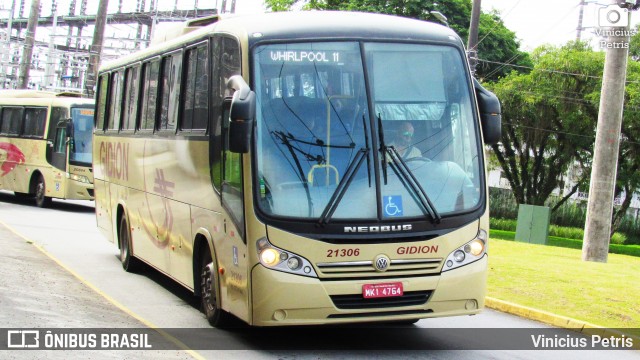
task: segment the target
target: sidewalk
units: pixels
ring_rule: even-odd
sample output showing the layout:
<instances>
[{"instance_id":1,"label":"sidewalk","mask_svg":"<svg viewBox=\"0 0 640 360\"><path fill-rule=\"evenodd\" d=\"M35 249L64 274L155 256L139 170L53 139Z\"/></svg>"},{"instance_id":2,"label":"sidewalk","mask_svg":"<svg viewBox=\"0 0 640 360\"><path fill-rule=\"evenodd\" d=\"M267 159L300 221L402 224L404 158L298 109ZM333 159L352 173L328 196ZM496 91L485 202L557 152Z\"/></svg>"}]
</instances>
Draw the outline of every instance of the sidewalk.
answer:
<instances>
[{"instance_id":1,"label":"sidewalk","mask_svg":"<svg viewBox=\"0 0 640 360\"><path fill-rule=\"evenodd\" d=\"M124 312L73 275L36 246L0 224L0 280L0 309L0 323L3 328L15 329L52 328L146 328L147 326ZM97 359L159 359L163 358L180 359L192 359L190 355L182 351L129 350L107 351L75 350L71 351L49 350L0 350L0 356L4 359L84 359L88 358Z\"/></svg>"}]
</instances>

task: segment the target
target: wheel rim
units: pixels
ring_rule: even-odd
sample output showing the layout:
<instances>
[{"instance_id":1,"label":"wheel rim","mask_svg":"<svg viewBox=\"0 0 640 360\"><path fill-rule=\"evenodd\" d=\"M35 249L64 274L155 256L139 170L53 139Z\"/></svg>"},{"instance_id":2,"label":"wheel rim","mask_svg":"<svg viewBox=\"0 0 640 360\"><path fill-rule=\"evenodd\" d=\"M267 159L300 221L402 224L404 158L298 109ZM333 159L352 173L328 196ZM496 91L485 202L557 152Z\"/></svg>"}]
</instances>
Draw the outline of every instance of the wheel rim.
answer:
<instances>
[{"instance_id":1,"label":"wheel rim","mask_svg":"<svg viewBox=\"0 0 640 360\"><path fill-rule=\"evenodd\" d=\"M127 261L129 254L129 242L128 223L124 218L121 223L120 230L120 258L123 265Z\"/></svg>"},{"instance_id":2,"label":"wheel rim","mask_svg":"<svg viewBox=\"0 0 640 360\"><path fill-rule=\"evenodd\" d=\"M38 203L42 203L44 201L45 195L45 185L42 179L39 179L39 180L36 186L36 200Z\"/></svg>"},{"instance_id":3,"label":"wheel rim","mask_svg":"<svg viewBox=\"0 0 640 360\"><path fill-rule=\"evenodd\" d=\"M213 276L213 263L209 263L203 268L201 288L202 298L202 302L206 309L204 310L211 312L216 310L216 297L215 292L213 288L214 283Z\"/></svg>"},{"instance_id":4,"label":"wheel rim","mask_svg":"<svg viewBox=\"0 0 640 360\"><path fill-rule=\"evenodd\" d=\"M125 261L128 251L127 247L128 247L127 239L124 238L124 233L123 235L121 230L120 240L121 244L120 245L120 259L123 263Z\"/></svg>"}]
</instances>

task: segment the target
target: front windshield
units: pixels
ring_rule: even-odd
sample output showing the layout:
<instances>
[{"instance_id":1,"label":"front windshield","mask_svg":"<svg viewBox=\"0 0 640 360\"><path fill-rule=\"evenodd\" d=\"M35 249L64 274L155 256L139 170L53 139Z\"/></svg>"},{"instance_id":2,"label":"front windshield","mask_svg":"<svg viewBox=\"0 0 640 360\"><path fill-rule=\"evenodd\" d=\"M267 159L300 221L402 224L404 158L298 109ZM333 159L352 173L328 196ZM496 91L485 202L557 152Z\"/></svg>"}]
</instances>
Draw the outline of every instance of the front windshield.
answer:
<instances>
[{"instance_id":1,"label":"front windshield","mask_svg":"<svg viewBox=\"0 0 640 360\"><path fill-rule=\"evenodd\" d=\"M444 215L472 210L481 202L479 149L469 90L461 54L454 47L410 44L368 43L348 42L314 42L306 43L264 45L256 48L254 60L257 113L256 152L258 205L266 214L312 220L326 216L329 208L331 220L350 219L373 220L423 217L430 216L429 206L419 196L424 192L437 213ZM412 177L418 184L410 184Z\"/></svg>"},{"instance_id":2,"label":"front windshield","mask_svg":"<svg viewBox=\"0 0 640 360\"><path fill-rule=\"evenodd\" d=\"M73 144L70 148L69 160L73 162L91 165L92 161L92 135L94 116L94 108L78 108L76 107L71 109L71 117L73 124Z\"/></svg>"}]
</instances>

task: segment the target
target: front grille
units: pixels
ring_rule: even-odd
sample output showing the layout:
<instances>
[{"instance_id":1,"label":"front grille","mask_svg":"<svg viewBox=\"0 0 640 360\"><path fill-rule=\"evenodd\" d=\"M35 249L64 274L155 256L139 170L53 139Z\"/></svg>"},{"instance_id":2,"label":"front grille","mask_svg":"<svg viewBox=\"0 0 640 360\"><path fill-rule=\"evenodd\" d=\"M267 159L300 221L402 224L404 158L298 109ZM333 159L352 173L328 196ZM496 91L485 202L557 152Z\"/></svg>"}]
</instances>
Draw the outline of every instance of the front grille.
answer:
<instances>
[{"instance_id":1,"label":"front grille","mask_svg":"<svg viewBox=\"0 0 640 360\"><path fill-rule=\"evenodd\" d=\"M416 291L406 292L401 296L377 298L364 298L362 294L332 295L330 297L336 307L340 309L360 309L383 308L394 307L413 306L425 304L428 300L433 291L430 290L426 291Z\"/></svg>"},{"instance_id":2,"label":"front grille","mask_svg":"<svg viewBox=\"0 0 640 360\"><path fill-rule=\"evenodd\" d=\"M338 319L351 318L374 317L381 317L403 315L414 315L423 316L426 314L434 313L432 309L428 309L426 310L409 310L395 311L373 312L357 313L335 314L331 314L326 318L333 318Z\"/></svg>"},{"instance_id":3,"label":"front grille","mask_svg":"<svg viewBox=\"0 0 640 360\"><path fill-rule=\"evenodd\" d=\"M372 261L359 261L345 262L323 263L317 263L316 266L322 279L346 279L369 278L373 277L377 278L392 277L421 276L439 273L442 265L442 258L434 259L399 259L391 260L389 268L384 272L380 272L375 269Z\"/></svg>"}]
</instances>

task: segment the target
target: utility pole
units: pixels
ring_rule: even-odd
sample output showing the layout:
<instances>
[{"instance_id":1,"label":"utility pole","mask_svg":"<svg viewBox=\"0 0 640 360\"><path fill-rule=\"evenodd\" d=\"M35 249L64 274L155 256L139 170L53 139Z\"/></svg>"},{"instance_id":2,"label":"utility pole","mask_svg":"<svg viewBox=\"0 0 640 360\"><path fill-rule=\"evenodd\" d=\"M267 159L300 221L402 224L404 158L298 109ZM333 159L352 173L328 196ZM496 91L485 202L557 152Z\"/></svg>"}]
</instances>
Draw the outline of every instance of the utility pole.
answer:
<instances>
[{"instance_id":1,"label":"utility pole","mask_svg":"<svg viewBox=\"0 0 640 360\"><path fill-rule=\"evenodd\" d=\"M607 46L605 60L595 144L589 193L587 212L582 251L582 261L607 262L611 229L615 184L617 170L619 146L623 113L626 73L628 54L628 46L623 46L629 43L629 26L624 27L609 27L610 33L606 42L601 42ZM619 8L621 15L625 9ZM630 11L627 15L630 20ZM619 3L614 0L612 4Z\"/></svg>"},{"instance_id":2,"label":"utility pole","mask_svg":"<svg viewBox=\"0 0 640 360\"><path fill-rule=\"evenodd\" d=\"M12 60L13 56L11 43L12 29L12 25L15 9L15 1L17 0L12 0L8 16L8 21L6 43L4 44L0 44L2 47L0 50L0 89L4 88L11 87L11 85L8 79L8 75L13 75L14 77L17 73L10 65L14 63Z\"/></svg>"},{"instance_id":3,"label":"utility pole","mask_svg":"<svg viewBox=\"0 0 640 360\"><path fill-rule=\"evenodd\" d=\"M578 24L577 30L576 41L581 41L581 33L583 29L583 22L584 8L586 5L586 0L581 0L579 13Z\"/></svg>"},{"instance_id":4,"label":"utility pole","mask_svg":"<svg viewBox=\"0 0 640 360\"><path fill-rule=\"evenodd\" d=\"M101 58L104 34L106 23L108 3L108 0L100 0L99 2L92 44L89 53L90 53L88 67L86 75L85 88L85 94L89 97L94 97L94 88L97 82L97 76Z\"/></svg>"},{"instance_id":5,"label":"utility pole","mask_svg":"<svg viewBox=\"0 0 640 360\"><path fill-rule=\"evenodd\" d=\"M55 47L54 41L56 33L57 27L57 4L56 0L53 0L52 3L51 14L52 12L52 23L53 25L51 29L52 33L52 36L50 36L48 52L47 61L45 68L45 89L51 90L55 89L57 81L55 74L56 66L58 62Z\"/></svg>"},{"instance_id":6,"label":"utility pole","mask_svg":"<svg viewBox=\"0 0 640 360\"><path fill-rule=\"evenodd\" d=\"M472 74L476 75L475 74L476 69L478 61L478 53L477 49L478 41L479 23L481 11L481 0L473 0L472 11L469 32L467 48L468 55Z\"/></svg>"},{"instance_id":7,"label":"utility pole","mask_svg":"<svg viewBox=\"0 0 640 360\"><path fill-rule=\"evenodd\" d=\"M29 76L35 40L35 36L40 10L40 0L32 0L30 12L27 27L27 32L25 38L25 43L19 68L17 89L27 89L29 81Z\"/></svg>"}]
</instances>

